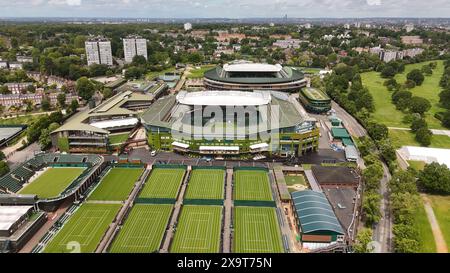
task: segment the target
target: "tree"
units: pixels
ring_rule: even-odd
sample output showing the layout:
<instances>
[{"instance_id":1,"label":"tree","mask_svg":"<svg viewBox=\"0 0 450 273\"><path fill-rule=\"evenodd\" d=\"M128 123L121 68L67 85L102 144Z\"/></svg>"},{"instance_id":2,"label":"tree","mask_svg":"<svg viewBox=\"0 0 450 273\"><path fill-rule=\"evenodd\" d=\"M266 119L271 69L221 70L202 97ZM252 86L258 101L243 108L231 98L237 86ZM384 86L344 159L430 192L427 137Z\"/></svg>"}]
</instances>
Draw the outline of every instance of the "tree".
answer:
<instances>
[{"instance_id":1,"label":"tree","mask_svg":"<svg viewBox=\"0 0 450 273\"><path fill-rule=\"evenodd\" d=\"M373 247L370 246L370 242L372 242L372 238L373 234L372 229L366 228L362 228L358 233L357 238L356 236L356 241L353 245L353 249L355 253L369 253L373 251Z\"/></svg>"},{"instance_id":2,"label":"tree","mask_svg":"<svg viewBox=\"0 0 450 273\"><path fill-rule=\"evenodd\" d=\"M426 112L431 108L431 106L430 102L426 99L421 97L415 96L413 96L410 101L410 110L414 113L418 113L422 115Z\"/></svg>"},{"instance_id":3,"label":"tree","mask_svg":"<svg viewBox=\"0 0 450 273\"><path fill-rule=\"evenodd\" d=\"M50 101L48 97L44 97L41 102L41 106L42 110L46 111L50 110L51 106Z\"/></svg>"},{"instance_id":4,"label":"tree","mask_svg":"<svg viewBox=\"0 0 450 273\"><path fill-rule=\"evenodd\" d=\"M419 69L414 69L407 74L407 79L415 82L417 86L419 86L423 83L424 79L424 77L422 73Z\"/></svg>"},{"instance_id":5,"label":"tree","mask_svg":"<svg viewBox=\"0 0 450 273\"><path fill-rule=\"evenodd\" d=\"M450 109L450 88L446 89L445 89L439 94L440 100L439 100L440 102L445 108Z\"/></svg>"},{"instance_id":6,"label":"tree","mask_svg":"<svg viewBox=\"0 0 450 273\"><path fill-rule=\"evenodd\" d=\"M9 167L5 161L0 161L0 177L6 174L10 171Z\"/></svg>"},{"instance_id":7,"label":"tree","mask_svg":"<svg viewBox=\"0 0 450 273\"><path fill-rule=\"evenodd\" d=\"M374 122L372 122L368 124L368 132L371 137L376 141L387 138L388 136L388 130L387 126L383 124L379 124Z\"/></svg>"},{"instance_id":8,"label":"tree","mask_svg":"<svg viewBox=\"0 0 450 273\"><path fill-rule=\"evenodd\" d=\"M76 90L79 96L85 100L89 100L93 95L95 91L95 87L93 83L86 77L82 77L78 79L76 83Z\"/></svg>"},{"instance_id":9,"label":"tree","mask_svg":"<svg viewBox=\"0 0 450 273\"><path fill-rule=\"evenodd\" d=\"M3 151L0 151L0 160L4 160L6 157Z\"/></svg>"},{"instance_id":10,"label":"tree","mask_svg":"<svg viewBox=\"0 0 450 273\"><path fill-rule=\"evenodd\" d=\"M364 218L367 225L370 226L378 222L380 218L380 195L377 193L371 192L369 192L365 194L365 198L363 200L363 205L362 205L364 213Z\"/></svg>"},{"instance_id":11,"label":"tree","mask_svg":"<svg viewBox=\"0 0 450 273\"><path fill-rule=\"evenodd\" d=\"M392 98L393 103L395 104L397 109L402 110L406 110L410 105L410 101L412 97L412 93L409 91L404 91L400 90L393 93Z\"/></svg>"},{"instance_id":12,"label":"tree","mask_svg":"<svg viewBox=\"0 0 450 273\"><path fill-rule=\"evenodd\" d=\"M147 61L145 57L141 55L136 55L132 58L132 62L131 64L135 66L145 66L147 63Z\"/></svg>"},{"instance_id":13,"label":"tree","mask_svg":"<svg viewBox=\"0 0 450 273\"><path fill-rule=\"evenodd\" d=\"M365 186L364 190L367 191L376 191L379 189L380 185L380 181L383 176L383 170L381 165L379 164L372 164L367 167L367 168L363 170L363 176L365 184Z\"/></svg>"},{"instance_id":14,"label":"tree","mask_svg":"<svg viewBox=\"0 0 450 273\"><path fill-rule=\"evenodd\" d=\"M407 193L415 194L417 193L416 178L414 174L410 171L406 171L400 170L395 173L391 178L389 182L389 187L392 193L409 192Z\"/></svg>"},{"instance_id":15,"label":"tree","mask_svg":"<svg viewBox=\"0 0 450 273\"><path fill-rule=\"evenodd\" d=\"M104 76L108 70L108 66L104 64L93 64L89 66L89 70L91 77L93 77Z\"/></svg>"},{"instance_id":16,"label":"tree","mask_svg":"<svg viewBox=\"0 0 450 273\"><path fill-rule=\"evenodd\" d=\"M137 79L141 77L144 73L145 71L143 68L134 66L130 66L132 67L127 68L125 72L125 78L128 79Z\"/></svg>"},{"instance_id":17,"label":"tree","mask_svg":"<svg viewBox=\"0 0 450 273\"><path fill-rule=\"evenodd\" d=\"M69 107L69 109L68 109L70 113L72 113L76 112L79 105L77 100L73 99L70 104Z\"/></svg>"},{"instance_id":18,"label":"tree","mask_svg":"<svg viewBox=\"0 0 450 273\"><path fill-rule=\"evenodd\" d=\"M422 65L421 72L426 75L428 75L426 76L432 75L433 72L431 66L429 65L424 65L423 67Z\"/></svg>"},{"instance_id":19,"label":"tree","mask_svg":"<svg viewBox=\"0 0 450 273\"><path fill-rule=\"evenodd\" d=\"M390 65L386 65L381 71L381 77L386 78L390 78L394 77L396 73L395 69L391 66Z\"/></svg>"},{"instance_id":20,"label":"tree","mask_svg":"<svg viewBox=\"0 0 450 273\"><path fill-rule=\"evenodd\" d=\"M11 92L6 85L2 85L1 87L0 85L0 94L10 94Z\"/></svg>"},{"instance_id":21,"label":"tree","mask_svg":"<svg viewBox=\"0 0 450 273\"><path fill-rule=\"evenodd\" d=\"M422 127L417 130L415 138L422 146L428 146L431 144L432 132L426 127Z\"/></svg>"},{"instance_id":22,"label":"tree","mask_svg":"<svg viewBox=\"0 0 450 273\"><path fill-rule=\"evenodd\" d=\"M448 127L446 128L450 128L450 110L446 112L443 115L442 122L443 126Z\"/></svg>"},{"instance_id":23,"label":"tree","mask_svg":"<svg viewBox=\"0 0 450 273\"><path fill-rule=\"evenodd\" d=\"M434 162L426 165L423 170L419 172L418 179L418 183L420 187L429 192L436 193L450 194L450 171L445 164L440 165L439 163Z\"/></svg>"},{"instance_id":24,"label":"tree","mask_svg":"<svg viewBox=\"0 0 450 273\"><path fill-rule=\"evenodd\" d=\"M66 97L65 93L60 93L59 95L58 93L57 99L58 105L62 108L64 108L66 105Z\"/></svg>"},{"instance_id":25,"label":"tree","mask_svg":"<svg viewBox=\"0 0 450 273\"><path fill-rule=\"evenodd\" d=\"M52 144L50 135L52 131L56 130L59 126L59 124L57 123L51 123L48 128L46 128L42 129L41 134L39 137L39 143L41 147L42 150L45 150Z\"/></svg>"},{"instance_id":26,"label":"tree","mask_svg":"<svg viewBox=\"0 0 450 273\"><path fill-rule=\"evenodd\" d=\"M426 120L422 118L414 118L412 122L410 129L411 127L412 132L416 132L421 128L427 128L428 126Z\"/></svg>"},{"instance_id":27,"label":"tree","mask_svg":"<svg viewBox=\"0 0 450 273\"><path fill-rule=\"evenodd\" d=\"M415 239L403 238L399 237L394 239L395 245L395 252L400 253L415 253L419 252L420 246L419 242Z\"/></svg>"}]
</instances>

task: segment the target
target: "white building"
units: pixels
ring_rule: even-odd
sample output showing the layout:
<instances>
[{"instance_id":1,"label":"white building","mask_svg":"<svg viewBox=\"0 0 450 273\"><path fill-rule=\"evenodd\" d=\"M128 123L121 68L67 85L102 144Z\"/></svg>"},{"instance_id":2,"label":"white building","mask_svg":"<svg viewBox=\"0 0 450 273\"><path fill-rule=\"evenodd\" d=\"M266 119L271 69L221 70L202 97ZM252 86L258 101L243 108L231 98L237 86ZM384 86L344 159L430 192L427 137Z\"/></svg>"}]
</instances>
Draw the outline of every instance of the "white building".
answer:
<instances>
[{"instance_id":1,"label":"white building","mask_svg":"<svg viewBox=\"0 0 450 273\"><path fill-rule=\"evenodd\" d=\"M146 60L148 58L147 51L147 40L139 36L129 36L123 39L124 52L125 62L127 63L131 63L135 55L136 56L137 55L144 56Z\"/></svg>"},{"instance_id":2,"label":"white building","mask_svg":"<svg viewBox=\"0 0 450 273\"><path fill-rule=\"evenodd\" d=\"M285 49L288 48L296 48L294 49L300 48L300 45L303 41L299 39L287 39L283 40L278 40L275 42L273 44L274 47L277 47Z\"/></svg>"},{"instance_id":3,"label":"white building","mask_svg":"<svg viewBox=\"0 0 450 273\"><path fill-rule=\"evenodd\" d=\"M431 148L411 146L404 146L397 151L401 157L405 160L422 161L428 164L434 162L441 164L446 164L449 169L450 167L450 149L435 148Z\"/></svg>"},{"instance_id":4,"label":"white building","mask_svg":"<svg viewBox=\"0 0 450 273\"><path fill-rule=\"evenodd\" d=\"M185 23L184 26L184 30L187 31L192 29L192 24L190 23Z\"/></svg>"},{"instance_id":5,"label":"white building","mask_svg":"<svg viewBox=\"0 0 450 273\"><path fill-rule=\"evenodd\" d=\"M9 65L9 69L14 70L18 69L22 69L23 67L22 63L14 62L10 62Z\"/></svg>"},{"instance_id":6,"label":"white building","mask_svg":"<svg viewBox=\"0 0 450 273\"><path fill-rule=\"evenodd\" d=\"M404 27L407 33L408 33L414 30L414 25L412 24L406 24Z\"/></svg>"},{"instance_id":7,"label":"white building","mask_svg":"<svg viewBox=\"0 0 450 273\"><path fill-rule=\"evenodd\" d=\"M33 62L33 58L31 56L27 56L17 55L16 58L17 62L22 63L31 63Z\"/></svg>"},{"instance_id":8,"label":"white building","mask_svg":"<svg viewBox=\"0 0 450 273\"><path fill-rule=\"evenodd\" d=\"M97 64L113 65L113 60L112 56L111 43L108 39L100 37L97 37L89 39L85 42L85 46L88 65Z\"/></svg>"},{"instance_id":9,"label":"white building","mask_svg":"<svg viewBox=\"0 0 450 273\"><path fill-rule=\"evenodd\" d=\"M6 61L0 61L0 69L7 69L8 67L8 62Z\"/></svg>"}]
</instances>

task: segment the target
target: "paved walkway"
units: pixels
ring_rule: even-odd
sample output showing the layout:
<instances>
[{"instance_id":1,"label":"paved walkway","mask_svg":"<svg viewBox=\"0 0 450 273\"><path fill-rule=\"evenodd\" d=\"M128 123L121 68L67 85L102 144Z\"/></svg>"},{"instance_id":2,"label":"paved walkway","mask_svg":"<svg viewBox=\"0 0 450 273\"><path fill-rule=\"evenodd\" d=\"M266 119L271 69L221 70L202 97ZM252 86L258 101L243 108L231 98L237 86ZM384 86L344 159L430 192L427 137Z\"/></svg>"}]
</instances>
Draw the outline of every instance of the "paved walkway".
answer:
<instances>
[{"instance_id":1,"label":"paved walkway","mask_svg":"<svg viewBox=\"0 0 450 273\"><path fill-rule=\"evenodd\" d=\"M161 249L160 250L161 253L168 253L169 251L170 244L175 232L175 225L178 219L178 216L181 210L181 207L183 202L184 196L186 189L190 170L188 166L188 169L184 178L181 188L180 193L174 207L174 209L170 223L167 229L168 229Z\"/></svg>"},{"instance_id":2,"label":"paved walkway","mask_svg":"<svg viewBox=\"0 0 450 273\"><path fill-rule=\"evenodd\" d=\"M314 176L311 170L305 170L304 172L310 185L312 190L318 192L322 192L322 190L320 186Z\"/></svg>"},{"instance_id":3,"label":"paved walkway","mask_svg":"<svg viewBox=\"0 0 450 273\"><path fill-rule=\"evenodd\" d=\"M421 194L428 220L431 226L432 232L435 240L436 248L437 253L448 253L448 250L447 245L442 232L431 205L430 203L431 203L427 196L423 194Z\"/></svg>"},{"instance_id":4,"label":"paved walkway","mask_svg":"<svg viewBox=\"0 0 450 273\"><path fill-rule=\"evenodd\" d=\"M435 135L445 135L450 137L450 130L431 129L429 130ZM388 127L388 129L395 130L411 131L411 129L410 128L396 127Z\"/></svg>"},{"instance_id":5,"label":"paved walkway","mask_svg":"<svg viewBox=\"0 0 450 273\"><path fill-rule=\"evenodd\" d=\"M231 169L227 169L226 176L226 191L224 205L225 211L224 216L223 241L223 253L230 253L231 251L231 230L230 228L231 224L232 204L233 206L232 195L232 184L233 170Z\"/></svg>"}]
</instances>

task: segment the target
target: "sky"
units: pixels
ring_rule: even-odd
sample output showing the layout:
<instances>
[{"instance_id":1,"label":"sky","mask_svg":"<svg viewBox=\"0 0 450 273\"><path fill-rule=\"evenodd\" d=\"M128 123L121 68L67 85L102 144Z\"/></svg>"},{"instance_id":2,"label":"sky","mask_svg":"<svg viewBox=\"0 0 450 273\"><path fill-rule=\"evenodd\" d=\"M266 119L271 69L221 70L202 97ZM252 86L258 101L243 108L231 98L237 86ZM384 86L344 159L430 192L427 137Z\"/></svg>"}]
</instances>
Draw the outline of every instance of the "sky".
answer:
<instances>
[{"instance_id":1,"label":"sky","mask_svg":"<svg viewBox=\"0 0 450 273\"><path fill-rule=\"evenodd\" d=\"M386 17L450 17L450 0L309 0L0 0L0 17L113 17L158 18L269 18L281 17L285 15L292 18L315 18Z\"/></svg>"}]
</instances>

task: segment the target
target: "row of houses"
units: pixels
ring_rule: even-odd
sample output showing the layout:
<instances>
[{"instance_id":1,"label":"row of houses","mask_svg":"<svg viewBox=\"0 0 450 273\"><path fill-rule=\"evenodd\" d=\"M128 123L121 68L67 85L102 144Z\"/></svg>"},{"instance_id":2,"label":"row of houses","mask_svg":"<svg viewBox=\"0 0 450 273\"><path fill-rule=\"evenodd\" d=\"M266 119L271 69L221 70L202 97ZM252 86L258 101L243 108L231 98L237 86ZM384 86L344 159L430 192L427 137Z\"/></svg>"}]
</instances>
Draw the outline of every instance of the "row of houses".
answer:
<instances>
[{"instance_id":1,"label":"row of houses","mask_svg":"<svg viewBox=\"0 0 450 273\"><path fill-rule=\"evenodd\" d=\"M57 105L57 96L63 92L54 92L47 94L40 92L39 93L17 94L0 94L0 105L5 107L18 106L24 106L27 101L31 101L35 105L40 105L45 97L47 97L52 105ZM66 94L66 104L70 104L74 100L80 101L77 95L70 93Z\"/></svg>"}]
</instances>

